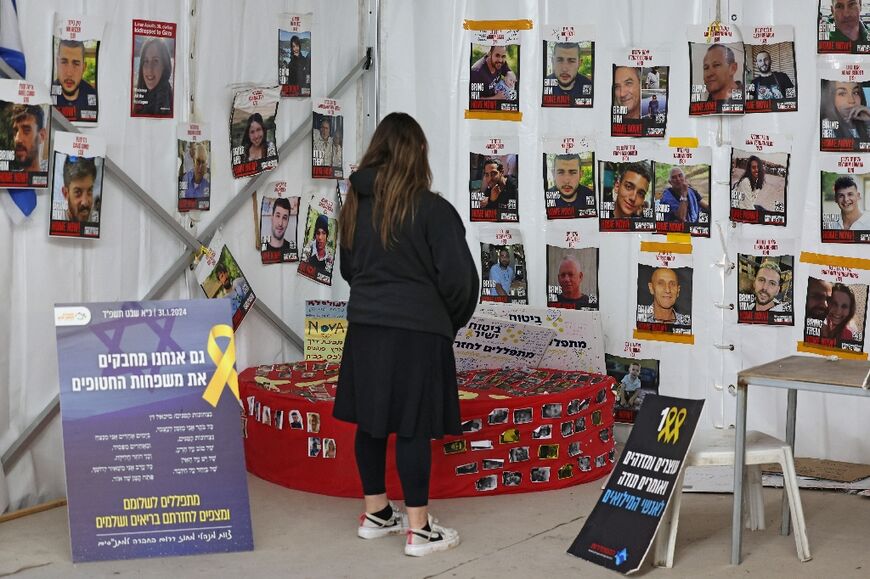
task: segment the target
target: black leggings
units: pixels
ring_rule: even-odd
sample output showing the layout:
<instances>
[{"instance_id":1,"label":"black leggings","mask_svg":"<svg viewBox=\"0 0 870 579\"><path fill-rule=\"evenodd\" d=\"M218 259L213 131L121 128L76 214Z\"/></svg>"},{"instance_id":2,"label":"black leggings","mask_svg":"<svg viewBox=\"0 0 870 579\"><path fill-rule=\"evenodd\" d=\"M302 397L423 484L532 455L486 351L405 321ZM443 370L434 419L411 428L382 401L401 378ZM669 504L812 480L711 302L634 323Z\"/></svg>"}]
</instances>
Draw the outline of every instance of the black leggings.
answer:
<instances>
[{"instance_id":1,"label":"black leggings","mask_svg":"<svg viewBox=\"0 0 870 579\"><path fill-rule=\"evenodd\" d=\"M423 507L428 505L429 484L431 467L431 444L429 438L411 438L396 436L396 463L407 507ZM355 440L355 454L365 496L385 493L385 478L387 438L376 438L357 428Z\"/></svg>"}]
</instances>

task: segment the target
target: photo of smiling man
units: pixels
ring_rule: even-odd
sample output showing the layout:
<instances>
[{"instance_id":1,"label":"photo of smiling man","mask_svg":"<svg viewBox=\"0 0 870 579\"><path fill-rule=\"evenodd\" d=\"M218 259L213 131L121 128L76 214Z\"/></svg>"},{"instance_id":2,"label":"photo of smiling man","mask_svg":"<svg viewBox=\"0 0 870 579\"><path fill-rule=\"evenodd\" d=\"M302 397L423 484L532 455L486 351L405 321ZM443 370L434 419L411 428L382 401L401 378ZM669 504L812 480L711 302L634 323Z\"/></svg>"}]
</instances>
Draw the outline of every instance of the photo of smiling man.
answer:
<instances>
[{"instance_id":1,"label":"photo of smiling man","mask_svg":"<svg viewBox=\"0 0 870 579\"><path fill-rule=\"evenodd\" d=\"M617 162L605 161L599 162L600 187L602 194L599 215L599 230L603 232L630 231L655 231L653 189L653 161Z\"/></svg>"},{"instance_id":2,"label":"photo of smiling man","mask_svg":"<svg viewBox=\"0 0 870 579\"><path fill-rule=\"evenodd\" d=\"M692 279L693 269L688 266L665 267L660 264L656 265L649 259L643 259L638 265L636 326L639 331L684 334L691 334ZM691 259L692 256L673 256Z\"/></svg>"},{"instance_id":3,"label":"photo of smiling man","mask_svg":"<svg viewBox=\"0 0 870 579\"><path fill-rule=\"evenodd\" d=\"M853 243L870 244L870 206L867 202L865 190L870 178L869 173L858 173L842 174L843 166L867 167L864 163L870 163L870 156L826 157L821 160L824 169L834 169L829 171L825 170L821 171L821 242L832 243Z\"/></svg>"},{"instance_id":4,"label":"photo of smiling man","mask_svg":"<svg viewBox=\"0 0 870 579\"><path fill-rule=\"evenodd\" d=\"M719 114L743 114L745 93L743 77L744 67L744 47L739 31L736 27L720 24L717 32L710 37L706 26L689 26L690 68L690 101L689 116Z\"/></svg>"},{"instance_id":5,"label":"photo of smiling man","mask_svg":"<svg viewBox=\"0 0 870 579\"><path fill-rule=\"evenodd\" d=\"M611 137L664 137L667 121L669 73L669 55L666 51L640 48L633 48L616 54L617 62L613 65L611 123Z\"/></svg>"}]
</instances>

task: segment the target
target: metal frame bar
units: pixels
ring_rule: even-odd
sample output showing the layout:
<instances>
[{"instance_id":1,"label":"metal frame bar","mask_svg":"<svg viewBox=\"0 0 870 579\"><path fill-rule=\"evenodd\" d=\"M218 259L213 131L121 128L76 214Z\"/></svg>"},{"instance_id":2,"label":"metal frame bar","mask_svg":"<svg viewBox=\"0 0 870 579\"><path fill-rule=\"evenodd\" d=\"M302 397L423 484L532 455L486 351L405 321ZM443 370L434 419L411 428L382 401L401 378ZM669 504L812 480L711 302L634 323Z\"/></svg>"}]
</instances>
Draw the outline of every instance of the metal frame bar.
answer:
<instances>
[{"instance_id":1,"label":"metal frame bar","mask_svg":"<svg viewBox=\"0 0 870 579\"><path fill-rule=\"evenodd\" d=\"M247 184L221 211L210 223L198 238L193 236L164 209L107 155L105 159L105 166L111 175L136 196L139 201L149 209L194 251L207 244L216 232L247 200L251 193L264 182L269 173L261 174ZM4 453L0 462L4 472L9 472L31 441L59 409L59 393L40 413ZM180 256L144 296L143 300L153 299L165 291L191 261L190 252ZM329 99L337 97L362 75L373 68L373 49L368 45L365 55L328 94ZM296 346L302 350L303 341L274 311L258 299L252 308L257 310ZM290 152L304 141L310 126L307 119L301 123L279 149L279 158L287 158ZM81 132L55 109L51 109L55 131L58 125L68 132ZM0 72L13 79L22 78L0 57ZM376 2L374 19L378 19L378 8ZM380 83L375 79L375 87Z\"/></svg>"}]
</instances>

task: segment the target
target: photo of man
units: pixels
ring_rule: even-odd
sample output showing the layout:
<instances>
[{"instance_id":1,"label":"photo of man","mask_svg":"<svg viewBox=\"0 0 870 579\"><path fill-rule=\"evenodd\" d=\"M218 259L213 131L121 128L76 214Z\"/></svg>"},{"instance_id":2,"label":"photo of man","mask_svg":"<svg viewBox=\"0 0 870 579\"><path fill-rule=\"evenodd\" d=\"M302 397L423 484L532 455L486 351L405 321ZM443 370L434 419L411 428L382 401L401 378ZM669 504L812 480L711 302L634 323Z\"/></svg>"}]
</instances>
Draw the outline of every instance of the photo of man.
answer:
<instances>
[{"instance_id":1,"label":"photo of man","mask_svg":"<svg viewBox=\"0 0 870 579\"><path fill-rule=\"evenodd\" d=\"M657 267L638 263L637 313L636 318L638 330L644 331L680 333L691 333L691 289L692 269L688 267Z\"/></svg>"},{"instance_id":2,"label":"photo of man","mask_svg":"<svg viewBox=\"0 0 870 579\"><path fill-rule=\"evenodd\" d=\"M739 271L737 280L738 288L738 323L777 325L793 325L793 256L758 256L738 254Z\"/></svg>"},{"instance_id":3,"label":"photo of man","mask_svg":"<svg viewBox=\"0 0 870 579\"><path fill-rule=\"evenodd\" d=\"M661 233L690 233L694 236L710 237L710 205L711 175L710 166L706 164L696 165L684 165L661 163L655 163L655 179L657 191L655 205L656 230Z\"/></svg>"},{"instance_id":4,"label":"photo of man","mask_svg":"<svg viewBox=\"0 0 870 579\"><path fill-rule=\"evenodd\" d=\"M12 145L14 154L10 169L14 171L21 171L35 173L47 173L49 164L47 156L44 151L43 146L46 142L48 133L46 122L46 107L35 105L16 104L11 106L9 117L11 124Z\"/></svg>"},{"instance_id":5,"label":"photo of man","mask_svg":"<svg viewBox=\"0 0 870 579\"><path fill-rule=\"evenodd\" d=\"M98 112L97 90L95 86L97 75L97 56L100 41L92 40L85 41L65 39L54 37L55 46L54 73L51 89L53 103L60 113L70 121L96 123Z\"/></svg>"},{"instance_id":6,"label":"photo of man","mask_svg":"<svg viewBox=\"0 0 870 579\"><path fill-rule=\"evenodd\" d=\"M497 45L488 45L471 44L470 90L469 110L518 111L519 95L519 44ZM491 104L486 101L498 101Z\"/></svg>"},{"instance_id":7,"label":"photo of man","mask_svg":"<svg viewBox=\"0 0 870 579\"><path fill-rule=\"evenodd\" d=\"M744 90L743 77L744 45L740 42L717 43L710 44L703 42L690 42L691 70L690 91L690 115L725 114L742 114L744 110Z\"/></svg>"},{"instance_id":8,"label":"photo of man","mask_svg":"<svg viewBox=\"0 0 870 579\"><path fill-rule=\"evenodd\" d=\"M822 207L821 231L822 242L849 243L870 243L870 211L866 208L862 190L866 183L863 175L848 174L842 175L831 172L822 171L821 175L822 189L821 201Z\"/></svg>"},{"instance_id":9,"label":"photo of man","mask_svg":"<svg viewBox=\"0 0 870 579\"><path fill-rule=\"evenodd\" d=\"M290 17L279 25L278 35L279 37L278 56L279 83L282 97L300 97L311 96L311 34L308 30L307 15L286 15ZM300 30L304 26L306 30Z\"/></svg>"},{"instance_id":10,"label":"photo of man","mask_svg":"<svg viewBox=\"0 0 870 579\"><path fill-rule=\"evenodd\" d=\"M571 249L547 245L547 306L568 309L598 310L598 248Z\"/></svg>"},{"instance_id":11,"label":"photo of man","mask_svg":"<svg viewBox=\"0 0 870 579\"><path fill-rule=\"evenodd\" d=\"M640 119L641 91L642 87L641 78L641 67L613 66L613 105L614 117L613 124L619 124L624 119Z\"/></svg>"},{"instance_id":12,"label":"photo of man","mask_svg":"<svg viewBox=\"0 0 870 579\"><path fill-rule=\"evenodd\" d=\"M481 243L482 265L481 301L511 302L524 304L528 303L525 270L524 250L522 244L500 245Z\"/></svg>"},{"instance_id":13,"label":"photo of man","mask_svg":"<svg viewBox=\"0 0 870 579\"><path fill-rule=\"evenodd\" d=\"M516 154L496 155L488 155L472 152L470 156L470 195L471 221L508 222L515 222L519 220L518 209L518 159Z\"/></svg>"},{"instance_id":14,"label":"photo of man","mask_svg":"<svg viewBox=\"0 0 870 579\"><path fill-rule=\"evenodd\" d=\"M335 249L336 223L335 219L320 211L318 206L312 204L309 208L308 212L302 252L298 269L298 273L314 281L327 285L331 285L333 272Z\"/></svg>"},{"instance_id":15,"label":"photo of man","mask_svg":"<svg viewBox=\"0 0 870 579\"><path fill-rule=\"evenodd\" d=\"M747 62L754 62L754 69L747 70L746 105L746 112L772 112L780 110L797 110L797 94L795 85L792 79L795 75L794 46L793 42L784 42L771 45L752 45L748 46ZM788 71L779 70L774 65L775 60L789 67ZM774 101L778 106L787 102L788 106L782 106L772 107L770 103L760 103L756 101Z\"/></svg>"},{"instance_id":16,"label":"photo of man","mask_svg":"<svg viewBox=\"0 0 870 579\"><path fill-rule=\"evenodd\" d=\"M582 217L591 217L595 215L595 194L584 182L593 185L592 169L594 161L593 153L579 154L552 154L544 153L545 181L545 201L548 219L564 219Z\"/></svg>"},{"instance_id":17,"label":"photo of man","mask_svg":"<svg viewBox=\"0 0 870 579\"><path fill-rule=\"evenodd\" d=\"M870 19L870 14L866 10L862 12L863 7L861 0L819 0L818 32L818 49L819 54L832 53L854 53L863 52L858 47L870 44L870 34L866 24Z\"/></svg>"},{"instance_id":18,"label":"photo of man","mask_svg":"<svg viewBox=\"0 0 870 579\"><path fill-rule=\"evenodd\" d=\"M268 197L263 197L261 205L260 236L261 246L261 259L264 264L296 261L299 259L296 241L296 227L298 219L299 197L280 197L276 198Z\"/></svg>"},{"instance_id":19,"label":"photo of man","mask_svg":"<svg viewBox=\"0 0 870 579\"><path fill-rule=\"evenodd\" d=\"M669 67L658 64L665 61L663 57L652 52L646 66L635 66L631 54L625 54L613 65L611 121L611 137L664 137L667 120Z\"/></svg>"},{"instance_id":20,"label":"photo of man","mask_svg":"<svg viewBox=\"0 0 870 579\"><path fill-rule=\"evenodd\" d=\"M189 157L192 167L182 174L179 181L179 192L180 198L191 199L202 199L210 197L210 178L209 155L210 142L184 142L185 155Z\"/></svg>"},{"instance_id":21,"label":"photo of man","mask_svg":"<svg viewBox=\"0 0 870 579\"><path fill-rule=\"evenodd\" d=\"M542 107L592 107L593 87L592 80L582 71L587 71L591 76L593 69L593 51L591 42L560 42L544 40L544 66L545 74L543 88Z\"/></svg>"},{"instance_id":22,"label":"photo of man","mask_svg":"<svg viewBox=\"0 0 870 579\"><path fill-rule=\"evenodd\" d=\"M97 177L97 171L96 160L92 158L66 156L63 162L63 182L62 193L67 206L66 219L71 221L99 223L99 213L94 211L95 207L94 188Z\"/></svg>"},{"instance_id":23,"label":"photo of man","mask_svg":"<svg viewBox=\"0 0 870 579\"><path fill-rule=\"evenodd\" d=\"M600 231L616 231L655 230L654 213L651 201L647 195L653 184L653 165L649 160L625 163L602 162L600 167L602 198L599 226Z\"/></svg>"}]
</instances>

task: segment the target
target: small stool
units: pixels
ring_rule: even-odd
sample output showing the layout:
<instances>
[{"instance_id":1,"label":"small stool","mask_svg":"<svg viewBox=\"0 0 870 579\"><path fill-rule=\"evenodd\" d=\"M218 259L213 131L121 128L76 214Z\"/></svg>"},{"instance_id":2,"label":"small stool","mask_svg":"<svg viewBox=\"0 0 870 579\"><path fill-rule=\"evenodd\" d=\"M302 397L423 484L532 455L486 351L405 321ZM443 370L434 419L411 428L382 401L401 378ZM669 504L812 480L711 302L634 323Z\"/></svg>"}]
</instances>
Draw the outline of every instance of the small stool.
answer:
<instances>
[{"instance_id":1,"label":"small stool","mask_svg":"<svg viewBox=\"0 0 870 579\"><path fill-rule=\"evenodd\" d=\"M811 559L791 447L784 441L757 431L746 432L746 479L743 483L746 490L744 497L748 503L748 519L746 523L751 530L764 529L764 510L760 464L779 463L783 473L783 483L788 499L798 556L801 561L807 561ZM735 435L733 429L697 432L685 460L685 466L734 466ZM681 501L684 469L676 482L668 509L663 515L657 534L655 548L655 566L672 567Z\"/></svg>"}]
</instances>

